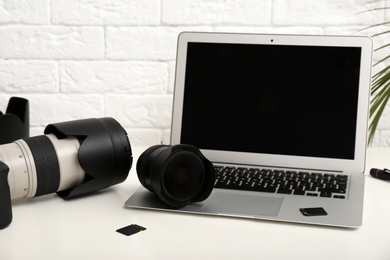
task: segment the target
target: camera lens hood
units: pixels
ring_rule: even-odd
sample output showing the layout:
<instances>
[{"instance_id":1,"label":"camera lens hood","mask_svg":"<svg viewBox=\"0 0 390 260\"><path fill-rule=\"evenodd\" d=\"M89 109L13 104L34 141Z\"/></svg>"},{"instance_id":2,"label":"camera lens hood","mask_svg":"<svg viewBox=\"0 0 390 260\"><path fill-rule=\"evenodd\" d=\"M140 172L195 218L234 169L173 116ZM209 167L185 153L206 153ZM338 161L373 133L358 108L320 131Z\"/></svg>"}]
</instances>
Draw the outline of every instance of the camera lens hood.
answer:
<instances>
[{"instance_id":1,"label":"camera lens hood","mask_svg":"<svg viewBox=\"0 0 390 260\"><path fill-rule=\"evenodd\" d=\"M95 118L51 124L46 127L44 131L45 134L53 134L59 139L64 139L70 136L76 137L80 141L80 146L78 156L79 164L85 172L85 179L81 184L69 189L57 192L59 196L65 199L106 188L113 185L123 182L127 177L132 165L132 155L131 146L126 132L120 124L111 117L95 119Z\"/></svg>"},{"instance_id":2,"label":"camera lens hood","mask_svg":"<svg viewBox=\"0 0 390 260\"><path fill-rule=\"evenodd\" d=\"M5 115L0 112L0 144L4 144L9 143L21 138L25 138L29 136L29 104L28 100L21 98L16 97L12 97L9 101Z\"/></svg>"}]
</instances>

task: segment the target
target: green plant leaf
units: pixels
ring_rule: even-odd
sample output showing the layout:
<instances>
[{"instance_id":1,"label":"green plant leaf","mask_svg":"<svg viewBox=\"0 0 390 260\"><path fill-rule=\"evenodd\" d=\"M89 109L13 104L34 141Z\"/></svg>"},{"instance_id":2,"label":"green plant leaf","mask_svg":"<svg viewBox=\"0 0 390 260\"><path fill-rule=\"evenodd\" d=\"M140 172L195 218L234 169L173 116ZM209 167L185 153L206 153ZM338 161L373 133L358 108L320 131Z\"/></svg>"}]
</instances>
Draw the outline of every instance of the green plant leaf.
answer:
<instances>
[{"instance_id":1,"label":"green plant leaf","mask_svg":"<svg viewBox=\"0 0 390 260\"><path fill-rule=\"evenodd\" d=\"M371 122L369 128L369 143L371 143L373 139L378 125L381 117L390 97L390 71L389 73L390 66L387 66L385 69L373 76L374 80L372 84L371 96L372 96L370 112L370 116Z\"/></svg>"},{"instance_id":2,"label":"green plant leaf","mask_svg":"<svg viewBox=\"0 0 390 260\"><path fill-rule=\"evenodd\" d=\"M386 54L390 48L390 43L387 43L379 47L374 50L374 54L376 54L380 57L377 62L373 66L373 67L377 66L381 64L385 64L385 67L379 71L375 73L372 77L371 90L371 96L369 116L370 117L369 134L368 142L372 143L376 131L380 120L382 116L390 97L390 65L386 64L390 58L390 54ZM383 29L381 32L375 33L371 37L377 37L386 35L390 33L389 27L390 21L386 21L384 22L375 24L364 28L358 31L368 30L375 28L379 28ZM371 12L382 11L390 9L390 7L384 6L376 8L370 8L364 12ZM382 1L374 1L368 4L374 4Z\"/></svg>"}]
</instances>

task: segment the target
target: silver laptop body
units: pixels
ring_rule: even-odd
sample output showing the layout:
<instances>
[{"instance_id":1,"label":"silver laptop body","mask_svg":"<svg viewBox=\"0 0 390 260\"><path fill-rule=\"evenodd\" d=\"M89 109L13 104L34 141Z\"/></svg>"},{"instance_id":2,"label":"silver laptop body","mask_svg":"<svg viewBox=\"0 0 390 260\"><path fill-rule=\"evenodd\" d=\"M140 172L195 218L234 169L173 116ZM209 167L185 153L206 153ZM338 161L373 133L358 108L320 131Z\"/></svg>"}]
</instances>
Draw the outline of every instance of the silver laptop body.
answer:
<instances>
[{"instance_id":1,"label":"silver laptop body","mask_svg":"<svg viewBox=\"0 0 390 260\"><path fill-rule=\"evenodd\" d=\"M214 188L213 192L206 201L187 206L175 211L183 212L315 224L355 228L362 225L365 162L372 58L372 41L369 37L351 36L279 35L259 34L212 33L186 32L179 35L178 41L175 88L171 135L171 144L187 143L197 146L207 158L216 165L302 172L349 175L346 193L340 198L245 191ZM127 207L163 210L172 210L159 201L152 193L142 187L125 202ZM327 215L305 216L304 209L322 208Z\"/></svg>"}]
</instances>

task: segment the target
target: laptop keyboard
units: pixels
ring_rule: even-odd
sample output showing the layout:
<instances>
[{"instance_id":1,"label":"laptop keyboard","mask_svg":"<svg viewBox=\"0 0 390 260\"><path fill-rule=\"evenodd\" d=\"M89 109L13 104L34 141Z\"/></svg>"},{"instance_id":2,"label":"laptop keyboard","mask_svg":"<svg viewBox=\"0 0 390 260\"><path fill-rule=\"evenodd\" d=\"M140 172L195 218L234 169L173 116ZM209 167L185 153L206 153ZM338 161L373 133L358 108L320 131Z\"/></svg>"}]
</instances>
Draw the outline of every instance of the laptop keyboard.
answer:
<instances>
[{"instance_id":1,"label":"laptop keyboard","mask_svg":"<svg viewBox=\"0 0 390 260\"><path fill-rule=\"evenodd\" d=\"M348 179L348 175L313 172L295 171L272 170L270 169L251 168L222 166L216 165L215 168L217 177L214 188L241 190L265 192L271 193L288 194L304 196L325 197L330 198L345 199Z\"/></svg>"}]
</instances>

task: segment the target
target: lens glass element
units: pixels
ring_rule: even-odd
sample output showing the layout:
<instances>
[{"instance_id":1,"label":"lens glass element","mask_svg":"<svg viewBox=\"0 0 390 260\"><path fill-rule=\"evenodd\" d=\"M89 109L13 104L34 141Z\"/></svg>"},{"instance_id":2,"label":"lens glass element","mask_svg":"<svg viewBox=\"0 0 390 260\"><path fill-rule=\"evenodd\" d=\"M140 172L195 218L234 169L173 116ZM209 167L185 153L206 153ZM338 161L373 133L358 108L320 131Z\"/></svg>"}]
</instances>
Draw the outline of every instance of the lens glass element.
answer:
<instances>
[{"instance_id":1,"label":"lens glass element","mask_svg":"<svg viewBox=\"0 0 390 260\"><path fill-rule=\"evenodd\" d=\"M185 151L181 151L180 153L173 153L166 163L163 178L163 184L162 182L163 189L167 194L176 200L181 201L186 201L191 199L198 194L202 187L204 180L205 171L204 170L204 165L201 159L193 153Z\"/></svg>"}]
</instances>

